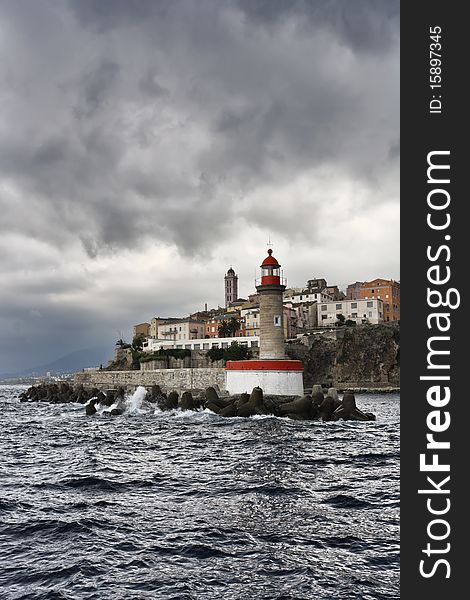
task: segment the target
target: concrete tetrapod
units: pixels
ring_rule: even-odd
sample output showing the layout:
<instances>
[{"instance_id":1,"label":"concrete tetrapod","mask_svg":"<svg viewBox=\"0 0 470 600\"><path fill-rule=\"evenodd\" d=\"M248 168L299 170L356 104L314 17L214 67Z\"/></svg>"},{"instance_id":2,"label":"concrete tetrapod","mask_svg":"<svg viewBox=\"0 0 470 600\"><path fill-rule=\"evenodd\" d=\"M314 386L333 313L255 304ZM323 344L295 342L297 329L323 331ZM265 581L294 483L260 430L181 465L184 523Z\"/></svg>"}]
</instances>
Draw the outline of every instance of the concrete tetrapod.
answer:
<instances>
[{"instance_id":1,"label":"concrete tetrapod","mask_svg":"<svg viewBox=\"0 0 470 600\"><path fill-rule=\"evenodd\" d=\"M264 404L263 399L263 390L259 387L255 387L252 391L249 400L238 408L237 416L243 417L247 417L255 415L262 415L269 414Z\"/></svg>"},{"instance_id":2,"label":"concrete tetrapod","mask_svg":"<svg viewBox=\"0 0 470 600\"><path fill-rule=\"evenodd\" d=\"M285 403L279 406L278 411L279 416L285 416L296 419L300 418L306 420L311 419L312 411L312 396L306 395L300 398L297 398L291 402Z\"/></svg>"},{"instance_id":3,"label":"concrete tetrapod","mask_svg":"<svg viewBox=\"0 0 470 600\"><path fill-rule=\"evenodd\" d=\"M337 408L333 414L333 419L336 420L340 419L347 420L368 421L375 420L375 416L370 413L365 413L357 408L354 394L350 393L345 393L340 407Z\"/></svg>"}]
</instances>

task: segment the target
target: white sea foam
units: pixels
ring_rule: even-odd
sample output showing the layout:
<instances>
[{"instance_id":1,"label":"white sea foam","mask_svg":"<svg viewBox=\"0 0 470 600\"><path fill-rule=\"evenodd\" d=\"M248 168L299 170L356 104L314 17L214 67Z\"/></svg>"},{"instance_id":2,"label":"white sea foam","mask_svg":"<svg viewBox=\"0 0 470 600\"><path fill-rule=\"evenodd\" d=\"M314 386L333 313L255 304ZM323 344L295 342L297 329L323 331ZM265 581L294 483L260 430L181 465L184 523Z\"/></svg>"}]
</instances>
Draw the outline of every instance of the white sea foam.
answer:
<instances>
[{"instance_id":1,"label":"white sea foam","mask_svg":"<svg viewBox=\"0 0 470 600\"><path fill-rule=\"evenodd\" d=\"M126 408L125 413L130 414L138 414L142 412L142 405L148 391L142 386L138 386L134 393L127 397L126 400L127 407Z\"/></svg>"}]
</instances>

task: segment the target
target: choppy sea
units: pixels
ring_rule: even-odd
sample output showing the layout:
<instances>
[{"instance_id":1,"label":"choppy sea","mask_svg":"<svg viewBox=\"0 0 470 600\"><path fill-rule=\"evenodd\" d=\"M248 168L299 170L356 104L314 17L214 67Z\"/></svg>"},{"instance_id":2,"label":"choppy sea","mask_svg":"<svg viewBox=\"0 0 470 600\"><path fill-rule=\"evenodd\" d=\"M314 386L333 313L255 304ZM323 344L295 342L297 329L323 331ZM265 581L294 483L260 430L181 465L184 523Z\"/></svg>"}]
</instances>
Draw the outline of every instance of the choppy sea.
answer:
<instances>
[{"instance_id":1,"label":"choppy sea","mask_svg":"<svg viewBox=\"0 0 470 600\"><path fill-rule=\"evenodd\" d=\"M293 600L386 600L399 599L399 395L356 395L359 409L377 414L376 422L302 422L272 417L224 418L208 412L149 412L135 396L130 398L125 415L109 418L98 415L87 417L82 404L20 403L17 397L24 387L0 385L0 599L38 599Z\"/></svg>"}]
</instances>

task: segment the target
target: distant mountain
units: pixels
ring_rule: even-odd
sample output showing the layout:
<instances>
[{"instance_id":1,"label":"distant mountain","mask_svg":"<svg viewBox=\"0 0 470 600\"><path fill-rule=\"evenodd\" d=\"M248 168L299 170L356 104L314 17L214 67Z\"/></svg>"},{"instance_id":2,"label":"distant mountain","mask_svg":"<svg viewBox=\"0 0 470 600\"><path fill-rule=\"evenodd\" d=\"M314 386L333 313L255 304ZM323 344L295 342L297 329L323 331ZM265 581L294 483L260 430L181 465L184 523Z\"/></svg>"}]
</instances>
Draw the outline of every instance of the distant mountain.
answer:
<instances>
[{"instance_id":1,"label":"distant mountain","mask_svg":"<svg viewBox=\"0 0 470 600\"><path fill-rule=\"evenodd\" d=\"M9 378L45 375L48 371L52 374L70 373L80 371L86 367L92 367L101 365L105 366L108 364L108 360L112 358L113 352L113 348L108 346L104 347L93 347L75 351L49 363L29 369L14 373L4 373L0 374L0 378Z\"/></svg>"}]
</instances>

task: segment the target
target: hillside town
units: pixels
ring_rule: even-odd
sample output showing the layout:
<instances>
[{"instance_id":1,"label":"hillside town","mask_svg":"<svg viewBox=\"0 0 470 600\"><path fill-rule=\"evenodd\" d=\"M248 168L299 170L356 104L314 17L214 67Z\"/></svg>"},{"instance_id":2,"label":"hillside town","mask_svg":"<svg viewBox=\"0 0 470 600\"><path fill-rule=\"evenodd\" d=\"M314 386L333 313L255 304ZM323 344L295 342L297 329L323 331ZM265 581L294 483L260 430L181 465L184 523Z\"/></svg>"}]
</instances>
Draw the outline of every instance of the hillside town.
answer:
<instances>
[{"instance_id":1,"label":"hillside town","mask_svg":"<svg viewBox=\"0 0 470 600\"><path fill-rule=\"evenodd\" d=\"M336 285L329 285L324 277L307 280L305 287L287 287L283 293L283 313L282 317L285 341L296 340L312 333L324 331L328 328L352 327L400 321L400 283L391 279L378 278L365 282L357 281L351 284L343 291ZM139 340L143 350L149 352L176 349L206 351L215 348L227 348L234 343L251 348L259 348L260 322L260 308L258 292L241 299L238 294L238 276L231 266L224 276L224 307L220 306L197 311L184 318L155 316L150 321L133 325L133 338Z\"/></svg>"}]
</instances>

